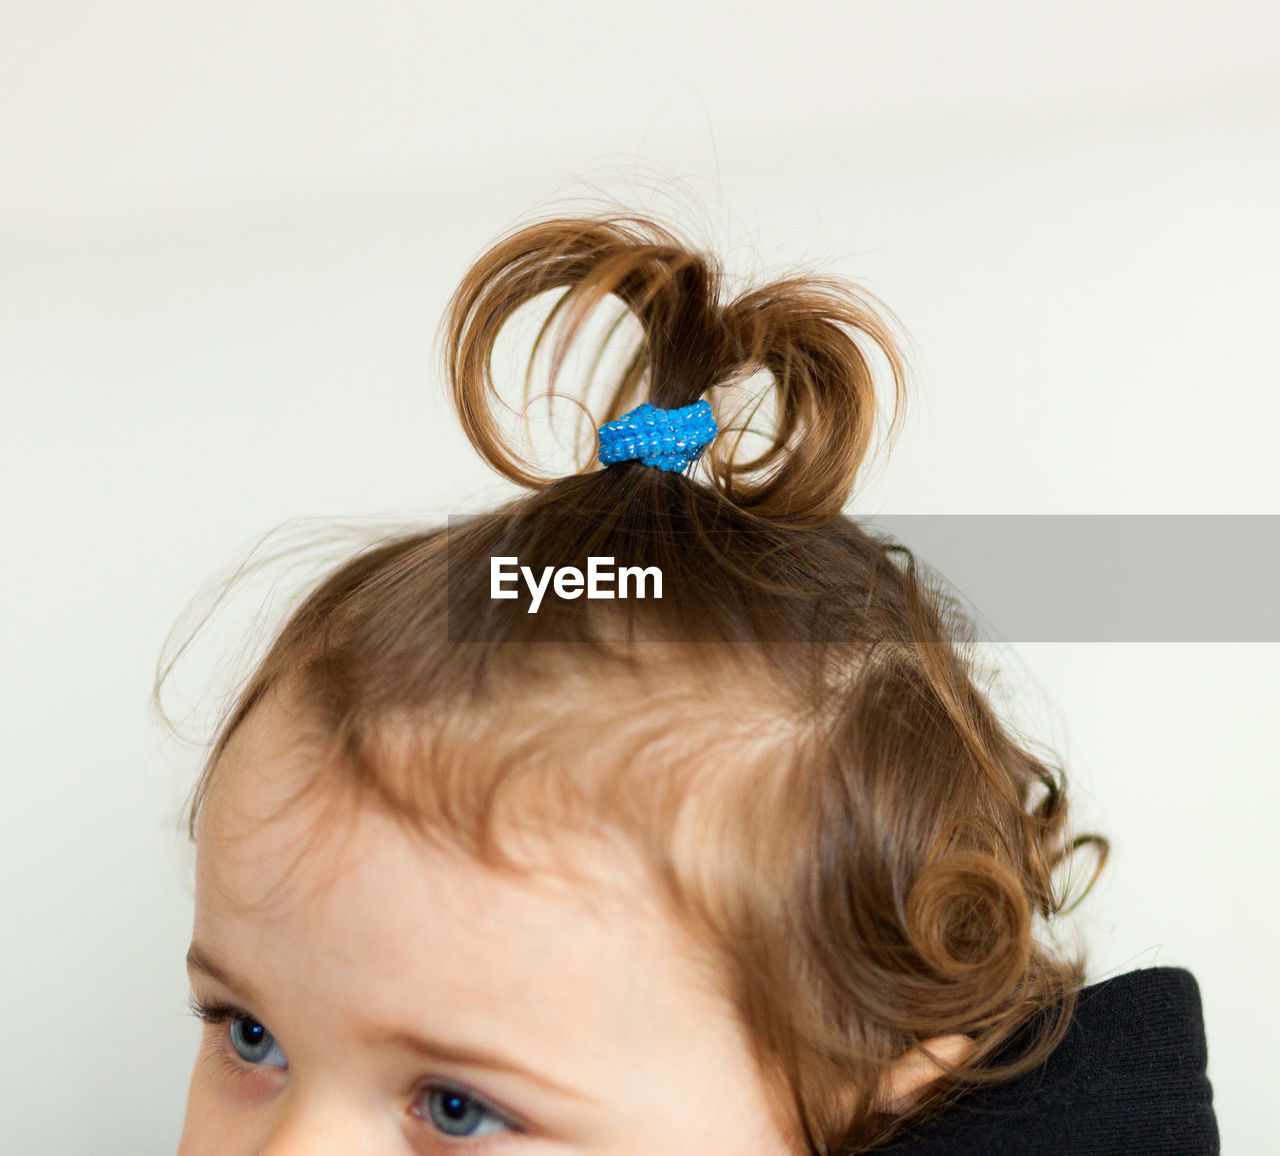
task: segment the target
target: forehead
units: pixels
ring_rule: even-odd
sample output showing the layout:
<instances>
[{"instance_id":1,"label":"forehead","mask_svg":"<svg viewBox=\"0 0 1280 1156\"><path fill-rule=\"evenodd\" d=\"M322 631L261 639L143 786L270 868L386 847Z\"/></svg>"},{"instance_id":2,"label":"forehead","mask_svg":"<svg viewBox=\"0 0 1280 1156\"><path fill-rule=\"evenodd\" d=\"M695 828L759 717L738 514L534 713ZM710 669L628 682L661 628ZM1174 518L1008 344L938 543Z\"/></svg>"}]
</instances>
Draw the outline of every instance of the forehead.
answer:
<instances>
[{"instance_id":1,"label":"forehead","mask_svg":"<svg viewBox=\"0 0 1280 1156\"><path fill-rule=\"evenodd\" d=\"M450 1029L475 1039L499 1039L535 1054L544 1038L560 1038L589 1023L594 1030L580 1040L582 1057L598 1051L602 1024L614 1046L644 1047L665 1007L674 1022L691 1014L726 1019L723 1008L634 863L613 849L578 844L573 865L583 876L573 881L546 870L520 875L505 874L423 842L395 818L371 806L337 807L332 789L298 793L316 774L304 719L278 698L258 704L233 735L221 760L198 827L195 939L269 1000L286 991L302 1005L346 1008L353 1033L358 1022L403 1026L407 1016L429 1025L447 1019Z\"/></svg>"},{"instance_id":2,"label":"forehead","mask_svg":"<svg viewBox=\"0 0 1280 1156\"><path fill-rule=\"evenodd\" d=\"M265 905L282 919L291 900L316 901L320 896L305 894L309 882L356 899L353 893L376 877L380 894L392 884L411 886L413 877L451 875L455 884L451 891L464 901L478 889L528 904L536 896L608 907L611 900L631 909L639 898L653 898L638 858L618 845L562 831L553 845L547 840L525 842L519 873L499 873L423 833L441 827L438 822L418 830L405 817L392 815L373 791L362 799L347 769L333 762L331 737L318 730L311 715L285 692L273 690L251 709L227 742L197 822L198 882L220 883L221 898L247 907ZM517 847L519 832L516 839L504 839L504 847Z\"/></svg>"}]
</instances>

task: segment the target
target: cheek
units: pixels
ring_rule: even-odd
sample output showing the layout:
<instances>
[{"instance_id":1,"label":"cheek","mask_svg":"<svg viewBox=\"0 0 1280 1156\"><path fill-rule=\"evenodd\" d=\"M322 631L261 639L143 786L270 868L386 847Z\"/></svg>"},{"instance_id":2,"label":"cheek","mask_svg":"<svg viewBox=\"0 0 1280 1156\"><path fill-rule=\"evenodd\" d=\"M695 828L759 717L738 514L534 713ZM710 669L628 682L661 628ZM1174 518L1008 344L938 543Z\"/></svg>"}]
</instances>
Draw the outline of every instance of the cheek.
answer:
<instances>
[{"instance_id":1,"label":"cheek","mask_svg":"<svg viewBox=\"0 0 1280 1156\"><path fill-rule=\"evenodd\" d=\"M178 1156L214 1156L218 1142L218 1133L221 1122L208 1080L198 1063L192 1073L189 1088L182 1134L178 1150Z\"/></svg>"},{"instance_id":2,"label":"cheek","mask_svg":"<svg viewBox=\"0 0 1280 1156\"><path fill-rule=\"evenodd\" d=\"M270 1114L267 1105L276 1098L284 1079L278 1069L238 1069L220 1047L218 1032L225 1031L225 1025L205 1032L192 1071L178 1156L240 1156L258 1152L269 1132Z\"/></svg>"}]
</instances>

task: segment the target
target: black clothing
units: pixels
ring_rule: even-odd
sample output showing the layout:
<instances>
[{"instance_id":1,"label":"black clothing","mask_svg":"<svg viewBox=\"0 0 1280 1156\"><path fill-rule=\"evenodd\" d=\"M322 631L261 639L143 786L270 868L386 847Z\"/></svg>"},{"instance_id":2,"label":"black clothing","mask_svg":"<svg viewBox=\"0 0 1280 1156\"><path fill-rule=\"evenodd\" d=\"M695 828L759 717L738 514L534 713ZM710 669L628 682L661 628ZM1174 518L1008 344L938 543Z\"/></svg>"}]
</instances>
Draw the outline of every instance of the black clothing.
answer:
<instances>
[{"instance_id":1,"label":"black clothing","mask_svg":"<svg viewBox=\"0 0 1280 1156\"><path fill-rule=\"evenodd\" d=\"M1043 1065L1002 1084L972 1089L930 1118L922 1118L895 1139L873 1150L901 1156L1165 1156L1207 1156L1221 1151L1207 1068L1207 1049L1199 987L1193 975L1183 968L1164 966L1136 970L1082 988L1068 1032ZM1012 1040L998 1058L1011 1059L1023 1044Z\"/></svg>"}]
</instances>

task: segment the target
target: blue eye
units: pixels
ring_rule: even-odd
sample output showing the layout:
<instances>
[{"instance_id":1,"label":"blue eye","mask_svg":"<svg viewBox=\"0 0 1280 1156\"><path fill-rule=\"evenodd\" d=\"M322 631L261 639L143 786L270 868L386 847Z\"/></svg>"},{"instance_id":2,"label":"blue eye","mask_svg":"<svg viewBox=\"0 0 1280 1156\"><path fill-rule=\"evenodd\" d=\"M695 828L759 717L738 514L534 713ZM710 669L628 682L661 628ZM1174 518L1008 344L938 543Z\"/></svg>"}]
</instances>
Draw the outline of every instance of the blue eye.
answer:
<instances>
[{"instance_id":1,"label":"blue eye","mask_svg":"<svg viewBox=\"0 0 1280 1156\"><path fill-rule=\"evenodd\" d=\"M250 1064L286 1067L287 1062L282 1051L272 1035L256 1020L243 1014L230 1017L229 1033L232 1046L241 1059Z\"/></svg>"},{"instance_id":2,"label":"blue eye","mask_svg":"<svg viewBox=\"0 0 1280 1156\"><path fill-rule=\"evenodd\" d=\"M511 1129L511 1125L475 1098L457 1089L445 1086L429 1088L424 1097L425 1111L421 1113L435 1128L445 1135L457 1137L468 1137L488 1134Z\"/></svg>"}]
</instances>

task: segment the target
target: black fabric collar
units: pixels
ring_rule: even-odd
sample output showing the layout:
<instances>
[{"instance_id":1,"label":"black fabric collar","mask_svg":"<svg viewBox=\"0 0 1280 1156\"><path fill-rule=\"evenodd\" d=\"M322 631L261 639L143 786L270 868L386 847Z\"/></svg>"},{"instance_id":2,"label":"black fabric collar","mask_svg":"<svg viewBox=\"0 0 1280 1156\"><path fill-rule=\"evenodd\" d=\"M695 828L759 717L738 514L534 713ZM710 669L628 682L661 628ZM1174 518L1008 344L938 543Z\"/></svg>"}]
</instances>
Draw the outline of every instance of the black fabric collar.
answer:
<instances>
[{"instance_id":1,"label":"black fabric collar","mask_svg":"<svg viewBox=\"0 0 1280 1156\"><path fill-rule=\"evenodd\" d=\"M1003 1084L974 1089L933 1116L918 1121L896 1139L873 1150L901 1156L1117 1156L1196 1155L1220 1153L1219 1138L1207 1068L1207 1050L1200 993L1194 975L1181 967L1155 967L1136 970L1082 988L1068 1033L1043 1065Z\"/></svg>"}]
</instances>

